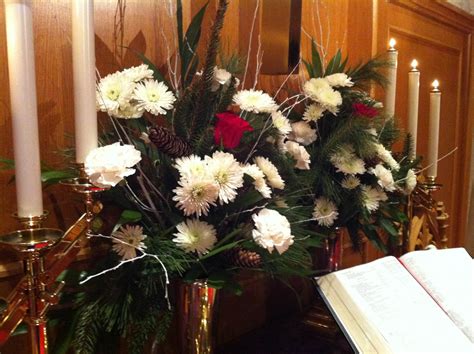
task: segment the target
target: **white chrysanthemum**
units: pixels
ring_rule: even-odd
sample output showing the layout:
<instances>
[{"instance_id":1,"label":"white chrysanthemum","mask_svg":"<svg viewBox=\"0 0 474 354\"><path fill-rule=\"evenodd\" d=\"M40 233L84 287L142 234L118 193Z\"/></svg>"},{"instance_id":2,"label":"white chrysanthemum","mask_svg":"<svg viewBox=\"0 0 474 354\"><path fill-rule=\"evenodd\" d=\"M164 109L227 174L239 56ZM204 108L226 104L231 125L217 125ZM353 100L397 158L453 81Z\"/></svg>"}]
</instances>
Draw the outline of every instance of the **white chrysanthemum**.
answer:
<instances>
[{"instance_id":1,"label":"white chrysanthemum","mask_svg":"<svg viewBox=\"0 0 474 354\"><path fill-rule=\"evenodd\" d=\"M382 102L376 101L373 105L373 107L378 109L382 109L384 106Z\"/></svg>"},{"instance_id":2,"label":"white chrysanthemum","mask_svg":"<svg viewBox=\"0 0 474 354\"><path fill-rule=\"evenodd\" d=\"M273 125L276 129L277 128L281 135L285 136L289 134L292 130L290 122L280 111L274 111L276 112L272 112L271 116Z\"/></svg>"},{"instance_id":3,"label":"white chrysanthemum","mask_svg":"<svg viewBox=\"0 0 474 354\"><path fill-rule=\"evenodd\" d=\"M248 164L243 167L244 173L250 176L254 180L253 184L256 190L265 198L271 198L271 190L269 186L268 186L266 182L264 173L259 169L257 165L253 164Z\"/></svg>"},{"instance_id":4,"label":"white chrysanthemum","mask_svg":"<svg viewBox=\"0 0 474 354\"><path fill-rule=\"evenodd\" d=\"M216 91L222 86L227 85L229 84L232 77L232 74L226 70L222 68L214 67L214 73L213 80L211 88L211 91L215 92Z\"/></svg>"},{"instance_id":5,"label":"white chrysanthemum","mask_svg":"<svg viewBox=\"0 0 474 354\"><path fill-rule=\"evenodd\" d=\"M382 189L366 185L361 185L362 193L362 199L363 203L367 210L371 212L376 211L379 207L381 201L385 201L388 197Z\"/></svg>"},{"instance_id":6,"label":"white chrysanthemum","mask_svg":"<svg viewBox=\"0 0 474 354\"><path fill-rule=\"evenodd\" d=\"M129 105L125 105L121 106L116 110L112 112L109 112L109 114L117 118L128 119L134 119L139 118L143 116L144 110L140 107L134 104L127 104Z\"/></svg>"},{"instance_id":7,"label":"white chrysanthemum","mask_svg":"<svg viewBox=\"0 0 474 354\"><path fill-rule=\"evenodd\" d=\"M312 143L317 139L316 130L311 128L309 124L303 121L299 121L291 124L292 131L290 135L289 134L289 139L293 140L303 145L308 145Z\"/></svg>"},{"instance_id":8,"label":"white chrysanthemum","mask_svg":"<svg viewBox=\"0 0 474 354\"><path fill-rule=\"evenodd\" d=\"M177 225L177 233L174 233L175 238L171 240L177 244L177 246L185 250L185 252L195 252L200 256L208 253L217 242L216 231L213 226L205 222L195 219L189 219Z\"/></svg>"},{"instance_id":9,"label":"white chrysanthemum","mask_svg":"<svg viewBox=\"0 0 474 354\"><path fill-rule=\"evenodd\" d=\"M344 73L334 73L336 74L329 75L325 77L326 81L328 82L330 86L335 87L351 87L355 84L351 81L351 78L349 77Z\"/></svg>"},{"instance_id":10,"label":"white chrysanthemum","mask_svg":"<svg viewBox=\"0 0 474 354\"><path fill-rule=\"evenodd\" d=\"M207 215L211 205L216 205L216 201L219 193L219 186L210 178L204 178L198 177L196 178L182 178L179 182L179 187L178 187L172 191L176 194L172 199L177 202L176 206L183 211L184 215L188 216L194 214L195 214L199 217L202 215Z\"/></svg>"},{"instance_id":11,"label":"white chrysanthemum","mask_svg":"<svg viewBox=\"0 0 474 354\"><path fill-rule=\"evenodd\" d=\"M342 98L341 93L335 90L329 89L328 90L324 90L319 92L317 96L317 102L324 107L329 111L334 114L337 114L339 108L338 108L342 103Z\"/></svg>"},{"instance_id":12,"label":"white chrysanthemum","mask_svg":"<svg viewBox=\"0 0 474 354\"><path fill-rule=\"evenodd\" d=\"M405 187L404 191L406 194L410 194L413 191L417 184L417 177L415 173L412 169L409 169L407 172L405 183Z\"/></svg>"},{"instance_id":13,"label":"white chrysanthemum","mask_svg":"<svg viewBox=\"0 0 474 354\"><path fill-rule=\"evenodd\" d=\"M168 90L168 88L163 82L159 82L155 80L146 80L141 83L138 83L134 93L134 97L138 103L137 106L154 115L162 114L166 114L168 110L172 109L176 99L172 92Z\"/></svg>"},{"instance_id":14,"label":"white chrysanthemum","mask_svg":"<svg viewBox=\"0 0 474 354\"><path fill-rule=\"evenodd\" d=\"M123 70L123 74L128 77L130 81L137 82L146 79L152 79L153 77L153 70L152 70L145 64L141 64L141 65L129 68Z\"/></svg>"},{"instance_id":15,"label":"white chrysanthemum","mask_svg":"<svg viewBox=\"0 0 474 354\"><path fill-rule=\"evenodd\" d=\"M206 156L205 160L209 174L210 174L219 187L219 193L218 191L220 205L234 201L237 195L237 189L243 186L243 176L244 172L240 165L232 154L220 151L215 151L212 157Z\"/></svg>"},{"instance_id":16,"label":"white chrysanthemum","mask_svg":"<svg viewBox=\"0 0 474 354\"><path fill-rule=\"evenodd\" d=\"M126 260L134 258L137 256L137 251L143 251L146 247L143 242L146 237L143 233L143 228L140 226L135 226L125 225L127 226L122 226L116 231L112 235L113 237L112 242L113 244L112 248L114 252L121 256L122 260Z\"/></svg>"},{"instance_id":17,"label":"white chrysanthemum","mask_svg":"<svg viewBox=\"0 0 474 354\"><path fill-rule=\"evenodd\" d=\"M255 90L251 89L249 90L243 90L239 91L235 94L233 98L233 102L238 105L242 110L257 113L271 113L277 110L278 107L272 97L260 90Z\"/></svg>"},{"instance_id":18,"label":"white chrysanthemum","mask_svg":"<svg viewBox=\"0 0 474 354\"><path fill-rule=\"evenodd\" d=\"M321 91L331 90L331 87L327 81L323 78L313 78L305 82L303 89L306 96L312 98L312 99L317 101L318 100L318 96Z\"/></svg>"},{"instance_id":19,"label":"white chrysanthemum","mask_svg":"<svg viewBox=\"0 0 474 354\"><path fill-rule=\"evenodd\" d=\"M360 184L360 179L357 177L352 175L348 175L342 180L341 184L343 188L351 190L357 188Z\"/></svg>"},{"instance_id":20,"label":"white chrysanthemum","mask_svg":"<svg viewBox=\"0 0 474 354\"><path fill-rule=\"evenodd\" d=\"M103 112L106 112L111 115L115 115L114 113L120 109L118 108L129 106L136 84L120 72L111 74L101 79L97 86L96 95L96 101L98 109Z\"/></svg>"},{"instance_id":21,"label":"white chrysanthemum","mask_svg":"<svg viewBox=\"0 0 474 354\"><path fill-rule=\"evenodd\" d=\"M268 181L269 185L273 188L280 189L284 189L285 185L284 181L281 177L277 169L271 161L267 158L259 156L254 159L255 162L258 167L265 175Z\"/></svg>"},{"instance_id":22,"label":"white chrysanthemum","mask_svg":"<svg viewBox=\"0 0 474 354\"><path fill-rule=\"evenodd\" d=\"M295 168L303 170L309 170L310 168L310 156L309 154L303 146L293 141L286 141L285 144L286 149L295 161Z\"/></svg>"},{"instance_id":23,"label":"white chrysanthemum","mask_svg":"<svg viewBox=\"0 0 474 354\"><path fill-rule=\"evenodd\" d=\"M354 175L355 174L362 174L366 172L365 166L365 162L361 159L356 156L353 147L349 145L340 147L338 151L330 156L330 160L336 168L337 172Z\"/></svg>"},{"instance_id":24,"label":"white chrysanthemum","mask_svg":"<svg viewBox=\"0 0 474 354\"><path fill-rule=\"evenodd\" d=\"M279 254L285 253L294 242L294 237L291 233L291 229L290 224L286 217L280 214L278 211L270 209L264 208L256 214L251 215L255 225L255 227L252 233L253 238L258 245L266 249L271 253L275 248Z\"/></svg>"},{"instance_id":25,"label":"white chrysanthemum","mask_svg":"<svg viewBox=\"0 0 474 354\"><path fill-rule=\"evenodd\" d=\"M326 110L327 109L322 106L318 104L314 103L306 107L305 111L303 115L303 120L308 121L316 121L320 119L323 115L323 114Z\"/></svg>"},{"instance_id":26,"label":"white chrysanthemum","mask_svg":"<svg viewBox=\"0 0 474 354\"><path fill-rule=\"evenodd\" d=\"M320 226L324 226L328 227L333 225L339 214L336 206L333 202L328 199L324 197L320 197L315 200L315 205L313 213L313 216Z\"/></svg>"},{"instance_id":27,"label":"white chrysanthemum","mask_svg":"<svg viewBox=\"0 0 474 354\"><path fill-rule=\"evenodd\" d=\"M121 145L119 142L94 149L88 154L84 162L85 170L92 184L102 188L114 186L122 180L122 179L135 173L135 169L130 168L138 163L141 159L140 151L136 150L133 145Z\"/></svg>"},{"instance_id":28,"label":"white chrysanthemum","mask_svg":"<svg viewBox=\"0 0 474 354\"><path fill-rule=\"evenodd\" d=\"M374 174L378 179L378 184L384 189L388 191L393 191L397 188L394 182L393 176L390 170L386 169L382 164L379 164L374 167L370 169L370 173Z\"/></svg>"},{"instance_id":29,"label":"white chrysanthemum","mask_svg":"<svg viewBox=\"0 0 474 354\"><path fill-rule=\"evenodd\" d=\"M384 162L393 170L397 170L400 168L399 164L393 157L390 151L387 150L383 145L384 144L376 143L375 146L377 154L378 157Z\"/></svg>"},{"instance_id":30,"label":"white chrysanthemum","mask_svg":"<svg viewBox=\"0 0 474 354\"><path fill-rule=\"evenodd\" d=\"M205 177L208 173L205 162L199 156L195 155L191 155L183 157L176 159L174 167L177 169L182 179L183 178L188 179Z\"/></svg>"}]
</instances>

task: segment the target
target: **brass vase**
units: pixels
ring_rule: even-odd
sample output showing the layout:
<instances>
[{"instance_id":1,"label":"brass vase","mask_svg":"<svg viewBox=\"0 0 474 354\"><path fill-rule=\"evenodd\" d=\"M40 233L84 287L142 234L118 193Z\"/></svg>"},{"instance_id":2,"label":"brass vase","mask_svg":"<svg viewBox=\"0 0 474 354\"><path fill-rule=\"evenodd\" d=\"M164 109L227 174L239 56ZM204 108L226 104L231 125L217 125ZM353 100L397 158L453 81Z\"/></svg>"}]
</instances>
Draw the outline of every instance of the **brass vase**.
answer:
<instances>
[{"instance_id":1,"label":"brass vase","mask_svg":"<svg viewBox=\"0 0 474 354\"><path fill-rule=\"evenodd\" d=\"M182 283L179 292L179 332L181 351L182 354L209 354L213 352L214 346L213 328L216 316L216 296L218 290L209 286L206 280L198 280L191 283Z\"/></svg>"},{"instance_id":2,"label":"brass vase","mask_svg":"<svg viewBox=\"0 0 474 354\"><path fill-rule=\"evenodd\" d=\"M336 226L333 231L326 240L325 247L327 258L327 267L329 272L331 272L339 270L341 265L342 259L342 253L343 249L342 244L342 228Z\"/></svg>"}]
</instances>

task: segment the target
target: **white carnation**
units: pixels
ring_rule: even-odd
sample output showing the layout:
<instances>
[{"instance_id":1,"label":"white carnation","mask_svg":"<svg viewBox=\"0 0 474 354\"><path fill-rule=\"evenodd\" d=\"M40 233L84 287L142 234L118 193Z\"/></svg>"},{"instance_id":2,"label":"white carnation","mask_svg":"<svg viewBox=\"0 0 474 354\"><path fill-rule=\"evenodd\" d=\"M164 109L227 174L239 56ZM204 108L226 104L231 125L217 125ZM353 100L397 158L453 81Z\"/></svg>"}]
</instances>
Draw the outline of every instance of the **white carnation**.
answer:
<instances>
[{"instance_id":1,"label":"white carnation","mask_svg":"<svg viewBox=\"0 0 474 354\"><path fill-rule=\"evenodd\" d=\"M185 250L185 252L195 252L200 256L201 256L209 252L217 242L216 231L213 226L205 222L195 219L189 219L184 222L182 222L176 226L178 232L173 234L175 236L172 240L179 247Z\"/></svg>"},{"instance_id":2,"label":"white carnation","mask_svg":"<svg viewBox=\"0 0 474 354\"><path fill-rule=\"evenodd\" d=\"M375 168L371 168L370 171L373 174L378 178L378 184L384 189L388 191L394 191L396 188L391 171L385 168L382 164L378 164Z\"/></svg>"},{"instance_id":3,"label":"white carnation","mask_svg":"<svg viewBox=\"0 0 474 354\"><path fill-rule=\"evenodd\" d=\"M243 90L239 91L234 95L233 100L235 104L239 105L240 109L250 112L259 113L271 113L277 110L278 107L272 97L260 90L255 90L252 89L248 90Z\"/></svg>"},{"instance_id":4,"label":"white carnation","mask_svg":"<svg viewBox=\"0 0 474 354\"><path fill-rule=\"evenodd\" d=\"M375 146L377 154L378 157L384 162L393 170L397 170L400 168L399 164L393 157L390 151L387 150L383 145L384 144L376 143Z\"/></svg>"},{"instance_id":5,"label":"white carnation","mask_svg":"<svg viewBox=\"0 0 474 354\"><path fill-rule=\"evenodd\" d=\"M335 87L351 87L355 84L351 81L351 78L349 77L344 73L334 73L336 74L329 75L325 77L326 81L328 82L330 86Z\"/></svg>"},{"instance_id":6,"label":"white carnation","mask_svg":"<svg viewBox=\"0 0 474 354\"><path fill-rule=\"evenodd\" d=\"M274 111L276 112L272 112L271 116L273 125L276 129L277 128L281 135L285 136L289 134L291 132L292 128L290 123L288 119L279 111Z\"/></svg>"},{"instance_id":7,"label":"white carnation","mask_svg":"<svg viewBox=\"0 0 474 354\"><path fill-rule=\"evenodd\" d=\"M309 124L303 121L299 121L291 124L292 133L289 135L289 139L293 140L303 145L308 145L312 143L317 139L316 130L311 128Z\"/></svg>"},{"instance_id":8,"label":"white carnation","mask_svg":"<svg viewBox=\"0 0 474 354\"><path fill-rule=\"evenodd\" d=\"M132 175L135 173L135 169L130 168L141 160L140 152L131 145L121 145L118 142L113 144L97 148L91 151L87 156L84 163L85 171L89 177L91 183L99 187L104 188L111 186L114 186L121 181L124 177Z\"/></svg>"},{"instance_id":9,"label":"white carnation","mask_svg":"<svg viewBox=\"0 0 474 354\"><path fill-rule=\"evenodd\" d=\"M285 144L286 149L292 157L296 162L295 164L295 168L303 170L309 170L310 168L310 156L309 154L303 146L293 141L286 141Z\"/></svg>"},{"instance_id":10,"label":"white carnation","mask_svg":"<svg viewBox=\"0 0 474 354\"><path fill-rule=\"evenodd\" d=\"M134 98L137 102L138 107L139 107L154 115L166 114L168 110L172 109L176 99L172 92L168 90L168 87L164 83L153 80L146 80L143 82L137 84L134 93Z\"/></svg>"},{"instance_id":11,"label":"white carnation","mask_svg":"<svg viewBox=\"0 0 474 354\"><path fill-rule=\"evenodd\" d=\"M303 120L308 121L316 121L320 119L323 115L323 114L326 110L327 109L322 106L318 104L314 103L306 107L305 111L303 115Z\"/></svg>"},{"instance_id":12,"label":"white carnation","mask_svg":"<svg viewBox=\"0 0 474 354\"><path fill-rule=\"evenodd\" d=\"M284 189L285 185L284 181L279 174L278 170L268 158L263 157L259 156L254 159L256 164L259 168L265 175L268 181L269 185L273 188L280 189Z\"/></svg>"},{"instance_id":13,"label":"white carnation","mask_svg":"<svg viewBox=\"0 0 474 354\"><path fill-rule=\"evenodd\" d=\"M339 214L335 203L324 197L320 197L315 200L315 205L314 209L313 216L320 226L324 226L328 227L333 225Z\"/></svg>"},{"instance_id":14,"label":"white carnation","mask_svg":"<svg viewBox=\"0 0 474 354\"><path fill-rule=\"evenodd\" d=\"M291 233L291 229L290 224L285 216L281 215L278 211L270 209L264 208L256 214L251 215L255 225L255 227L252 233L253 238L258 245L266 249L271 253L275 248L279 254L284 253L294 242L294 237Z\"/></svg>"},{"instance_id":15,"label":"white carnation","mask_svg":"<svg viewBox=\"0 0 474 354\"><path fill-rule=\"evenodd\" d=\"M269 186L268 186L266 182L264 173L259 169L257 165L253 164L248 164L243 167L244 173L250 176L254 180L253 184L256 190L265 198L271 198L271 190Z\"/></svg>"},{"instance_id":16,"label":"white carnation","mask_svg":"<svg viewBox=\"0 0 474 354\"><path fill-rule=\"evenodd\" d=\"M226 70L222 68L214 67L214 73L213 80L211 88L211 91L215 92L216 91L222 86L228 85L229 84L232 77L232 74Z\"/></svg>"}]
</instances>

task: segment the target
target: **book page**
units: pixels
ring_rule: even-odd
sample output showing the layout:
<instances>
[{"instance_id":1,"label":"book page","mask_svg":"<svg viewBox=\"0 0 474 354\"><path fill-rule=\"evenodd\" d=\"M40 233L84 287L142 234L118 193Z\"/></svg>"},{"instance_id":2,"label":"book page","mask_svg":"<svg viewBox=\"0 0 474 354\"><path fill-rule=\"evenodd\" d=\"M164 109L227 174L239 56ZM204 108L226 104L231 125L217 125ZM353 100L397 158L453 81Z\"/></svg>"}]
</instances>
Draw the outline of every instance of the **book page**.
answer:
<instances>
[{"instance_id":1,"label":"book page","mask_svg":"<svg viewBox=\"0 0 474 354\"><path fill-rule=\"evenodd\" d=\"M358 314L355 318L364 316L364 321L378 331L393 352L472 352L474 347L463 333L454 324L444 312L400 263L395 257L386 257L373 262L337 272L331 274L345 293L344 299Z\"/></svg>"},{"instance_id":2,"label":"book page","mask_svg":"<svg viewBox=\"0 0 474 354\"><path fill-rule=\"evenodd\" d=\"M474 262L465 249L461 248L410 252L400 258L401 261L407 269L444 310L456 325L463 331L470 341L474 343Z\"/></svg>"}]
</instances>

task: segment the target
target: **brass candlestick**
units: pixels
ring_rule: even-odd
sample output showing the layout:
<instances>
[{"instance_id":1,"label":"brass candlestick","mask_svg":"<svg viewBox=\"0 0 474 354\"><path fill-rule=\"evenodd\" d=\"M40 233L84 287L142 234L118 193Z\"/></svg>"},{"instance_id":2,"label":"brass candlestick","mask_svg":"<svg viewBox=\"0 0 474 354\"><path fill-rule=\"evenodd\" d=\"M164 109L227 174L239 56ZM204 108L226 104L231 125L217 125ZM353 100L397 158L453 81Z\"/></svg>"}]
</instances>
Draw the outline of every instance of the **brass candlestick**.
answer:
<instances>
[{"instance_id":1,"label":"brass candlestick","mask_svg":"<svg viewBox=\"0 0 474 354\"><path fill-rule=\"evenodd\" d=\"M7 299L7 306L0 317L0 348L6 342L20 323L24 320L29 324L32 354L48 354L48 348L46 324L46 314L50 306L57 303L64 283L56 283L56 279L75 259L81 248L80 242L83 238L82 235L89 234L94 217L101 209L101 204L94 201L94 194L106 189L93 186L89 181L82 165L79 169L79 177L61 182L83 196L87 212L81 216L68 231L64 233L57 229L41 228L47 217L47 212L40 216L22 217L15 215L21 226L19 230L0 236L0 244L5 246L17 253L23 261L25 275L16 286Z\"/></svg>"}]
</instances>

